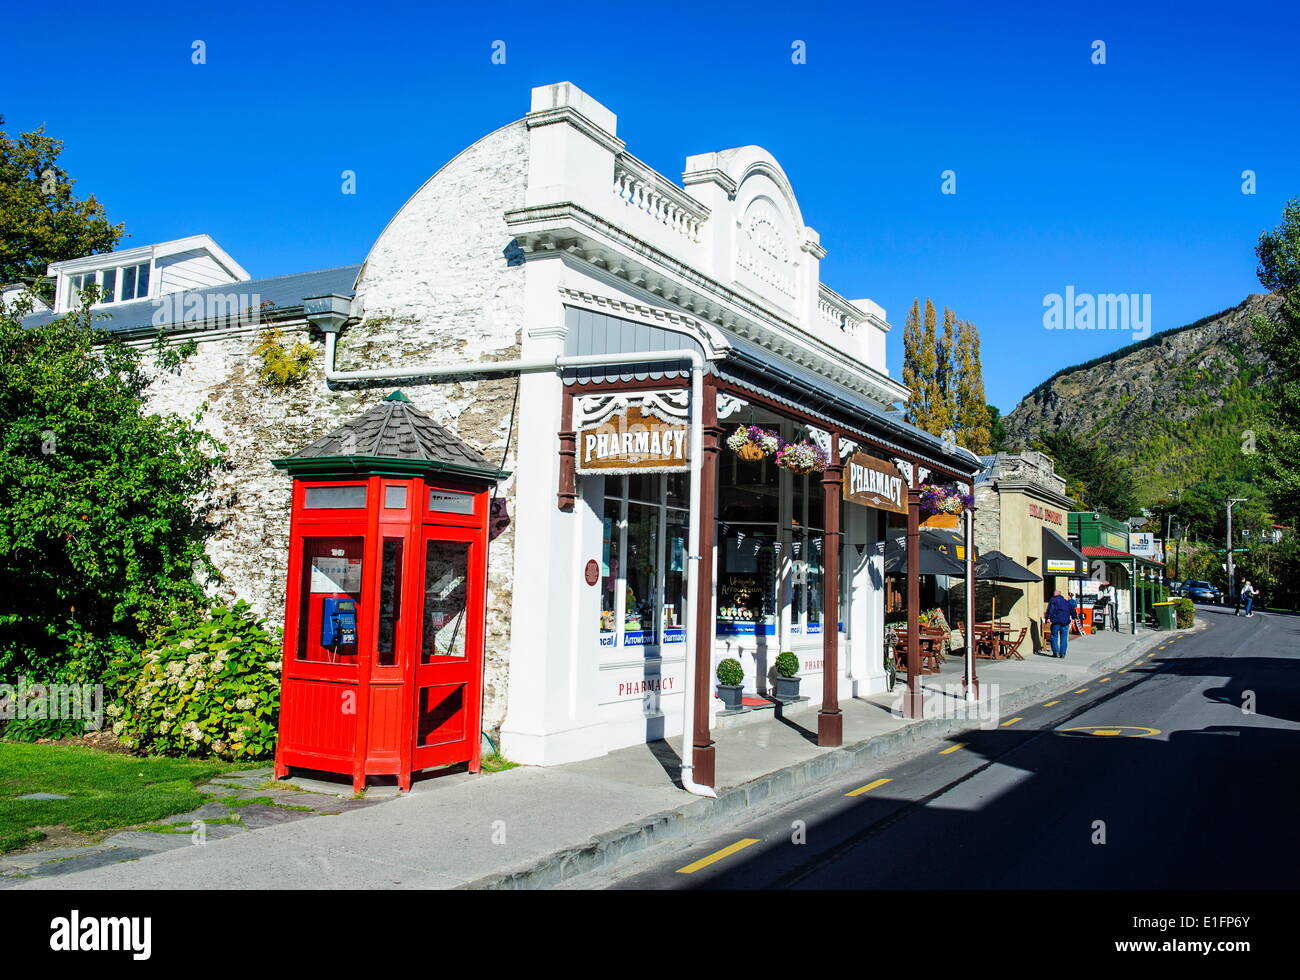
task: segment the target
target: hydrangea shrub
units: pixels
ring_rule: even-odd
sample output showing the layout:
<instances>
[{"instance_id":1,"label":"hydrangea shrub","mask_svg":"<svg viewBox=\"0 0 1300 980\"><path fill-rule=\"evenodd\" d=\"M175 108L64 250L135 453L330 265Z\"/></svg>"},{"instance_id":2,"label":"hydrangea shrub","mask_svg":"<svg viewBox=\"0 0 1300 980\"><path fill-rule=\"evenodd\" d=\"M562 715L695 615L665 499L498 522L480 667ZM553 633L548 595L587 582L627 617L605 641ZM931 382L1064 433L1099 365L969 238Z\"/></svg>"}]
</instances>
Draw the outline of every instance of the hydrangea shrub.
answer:
<instances>
[{"instance_id":1,"label":"hydrangea shrub","mask_svg":"<svg viewBox=\"0 0 1300 980\"><path fill-rule=\"evenodd\" d=\"M230 606L215 605L175 616L147 648L113 662L120 697L105 709L114 732L125 745L140 753L171 756L214 757L234 762L271 757L275 748L280 689L281 643L279 633L254 616L249 605L241 600Z\"/></svg>"}]
</instances>

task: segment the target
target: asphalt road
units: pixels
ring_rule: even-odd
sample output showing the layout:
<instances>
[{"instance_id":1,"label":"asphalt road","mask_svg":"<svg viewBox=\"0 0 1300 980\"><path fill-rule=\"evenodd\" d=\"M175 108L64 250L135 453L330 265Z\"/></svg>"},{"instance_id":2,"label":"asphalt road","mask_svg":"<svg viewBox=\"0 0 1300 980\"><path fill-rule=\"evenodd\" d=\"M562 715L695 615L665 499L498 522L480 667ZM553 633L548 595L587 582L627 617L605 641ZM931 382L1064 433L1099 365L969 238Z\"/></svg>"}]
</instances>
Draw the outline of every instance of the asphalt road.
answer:
<instances>
[{"instance_id":1,"label":"asphalt road","mask_svg":"<svg viewBox=\"0 0 1300 980\"><path fill-rule=\"evenodd\" d=\"M794 803L743 818L733 826L697 840L666 844L630 859L585 887L660 889L1246 888L1295 887L1300 866L1296 829L1300 803L1300 617L1260 613L1252 618L1233 618L1230 608L1197 606L1207 630L1177 635L1134 664L1002 719L998 727L948 742L936 741Z\"/></svg>"}]
</instances>

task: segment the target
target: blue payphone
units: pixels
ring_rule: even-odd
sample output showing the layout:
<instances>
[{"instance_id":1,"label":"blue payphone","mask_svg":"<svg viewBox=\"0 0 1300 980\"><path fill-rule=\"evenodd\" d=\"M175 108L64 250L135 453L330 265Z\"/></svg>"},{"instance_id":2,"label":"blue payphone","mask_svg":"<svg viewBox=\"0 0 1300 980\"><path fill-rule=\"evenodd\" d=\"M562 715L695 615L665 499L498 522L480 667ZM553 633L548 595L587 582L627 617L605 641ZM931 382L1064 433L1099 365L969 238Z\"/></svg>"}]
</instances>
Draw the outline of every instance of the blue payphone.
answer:
<instances>
[{"instance_id":1,"label":"blue payphone","mask_svg":"<svg viewBox=\"0 0 1300 980\"><path fill-rule=\"evenodd\" d=\"M323 599L321 625L321 646L329 648L357 643L356 601L350 598L327 597Z\"/></svg>"}]
</instances>

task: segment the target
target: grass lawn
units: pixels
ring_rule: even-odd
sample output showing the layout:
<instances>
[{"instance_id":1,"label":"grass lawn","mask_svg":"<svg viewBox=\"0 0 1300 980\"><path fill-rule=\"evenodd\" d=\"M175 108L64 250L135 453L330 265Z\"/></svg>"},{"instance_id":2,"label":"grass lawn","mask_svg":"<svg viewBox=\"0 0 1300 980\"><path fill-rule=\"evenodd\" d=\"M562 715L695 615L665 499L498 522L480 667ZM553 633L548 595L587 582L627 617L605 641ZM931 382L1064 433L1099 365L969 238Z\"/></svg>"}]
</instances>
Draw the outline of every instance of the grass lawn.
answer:
<instances>
[{"instance_id":1,"label":"grass lawn","mask_svg":"<svg viewBox=\"0 0 1300 980\"><path fill-rule=\"evenodd\" d=\"M94 833L153 821L198 808L204 798L195 787L218 774L249 767L218 761L136 757L73 746L43 745L0 742L0 854L44 840L45 835L38 827L63 827L82 833ZM69 796L67 800L17 800L18 795L45 792Z\"/></svg>"}]
</instances>

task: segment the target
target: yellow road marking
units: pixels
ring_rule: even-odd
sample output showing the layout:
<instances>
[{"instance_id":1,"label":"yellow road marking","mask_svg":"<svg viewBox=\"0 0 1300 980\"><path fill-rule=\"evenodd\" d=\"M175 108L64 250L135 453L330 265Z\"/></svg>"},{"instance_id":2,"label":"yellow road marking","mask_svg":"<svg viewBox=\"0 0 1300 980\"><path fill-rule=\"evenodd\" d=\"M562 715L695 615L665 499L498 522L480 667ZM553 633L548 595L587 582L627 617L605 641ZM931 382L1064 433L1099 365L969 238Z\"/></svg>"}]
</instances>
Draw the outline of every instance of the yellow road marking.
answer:
<instances>
[{"instance_id":1,"label":"yellow road marking","mask_svg":"<svg viewBox=\"0 0 1300 980\"><path fill-rule=\"evenodd\" d=\"M1006 727L1016 723L1024 719L1021 717L1016 717L1002 723L1000 727Z\"/></svg>"},{"instance_id":2,"label":"yellow road marking","mask_svg":"<svg viewBox=\"0 0 1300 980\"><path fill-rule=\"evenodd\" d=\"M940 751L940 754L950 754L964 747L967 743L957 743L950 747Z\"/></svg>"},{"instance_id":3,"label":"yellow road marking","mask_svg":"<svg viewBox=\"0 0 1300 980\"><path fill-rule=\"evenodd\" d=\"M1144 737L1161 734L1159 729L1142 726L1120 725L1110 726L1086 726L1068 729L1057 729L1058 733L1067 734L1080 733L1084 735L1104 736Z\"/></svg>"},{"instance_id":4,"label":"yellow road marking","mask_svg":"<svg viewBox=\"0 0 1300 980\"><path fill-rule=\"evenodd\" d=\"M863 794L872 790L891 781L889 778L881 778L847 793L844 795L851 797Z\"/></svg>"},{"instance_id":5,"label":"yellow road marking","mask_svg":"<svg viewBox=\"0 0 1300 980\"><path fill-rule=\"evenodd\" d=\"M1118 673L1125 673L1129 672L1129 669L1123 669L1118 671Z\"/></svg>"},{"instance_id":6,"label":"yellow road marking","mask_svg":"<svg viewBox=\"0 0 1300 980\"><path fill-rule=\"evenodd\" d=\"M758 839L752 838L744 838L682 868L678 869L676 873L687 874L693 873L735 853L753 844L758 843Z\"/></svg>"},{"instance_id":7,"label":"yellow road marking","mask_svg":"<svg viewBox=\"0 0 1300 980\"><path fill-rule=\"evenodd\" d=\"M1089 689L1085 687L1075 691L1075 692L1072 693L1079 694L1084 693Z\"/></svg>"},{"instance_id":8,"label":"yellow road marking","mask_svg":"<svg viewBox=\"0 0 1300 980\"><path fill-rule=\"evenodd\" d=\"M1043 707L1051 707L1056 705L1061 702L1058 700L1053 700L1043 705Z\"/></svg>"},{"instance_id":9,"label":"yellow road marking","mask_svg":"<svg viewBox=\"0 0 1300 980\"><path fill-rule=\"evenodd\" d=\"M1109 677L1104 677L1106 678L1102 678L1097 682L1100 683L1104 683L1108 682L1113 678Z\"/></svg>"}]
</instances>

